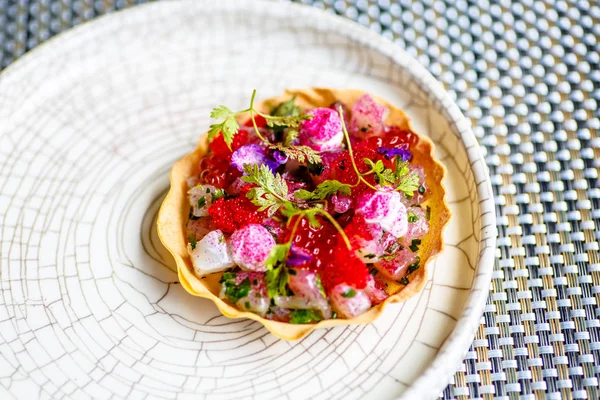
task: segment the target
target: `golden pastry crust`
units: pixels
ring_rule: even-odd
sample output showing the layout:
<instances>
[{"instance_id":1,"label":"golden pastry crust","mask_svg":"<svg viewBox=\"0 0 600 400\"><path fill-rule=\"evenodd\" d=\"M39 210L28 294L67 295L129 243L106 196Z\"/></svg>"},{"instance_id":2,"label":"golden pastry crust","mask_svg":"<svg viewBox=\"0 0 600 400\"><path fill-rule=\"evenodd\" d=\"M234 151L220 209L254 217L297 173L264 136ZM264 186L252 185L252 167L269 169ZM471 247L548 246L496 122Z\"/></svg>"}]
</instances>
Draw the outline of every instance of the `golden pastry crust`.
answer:
<instances>
[{"instance_id":1,"label":"golden pastry crust","mask_svg":"<svg viewBox=\"0 0 600 400\"><path fill-rule=\"evenodd\" d=\"M443 249L442 232L450 217L450 211L445 199L445 190L442 183L445 173L445 167L434 159L432 142L426 137L418 135L419 140L411 149L414 164L424 167L426 178L426 183L431 192L421 205L431 209L430 229L427 236L423 238L418 253L421 260L421 267L409 275L409 283L405 286L384 278L379 273L375 279L382 280L391 296L368 311L352 319L335 319L323 320L316 324L299 325L268 320L250 312L239 310L219 298L219 286L220 272L200 279L192 271L191 261L187 251L187 240L186 227L189 211L189 203L187 197L187 178L193 175L200 159L208 150L207 135L203 134L196 149L181 159L173 166L170 176L171 187L160 209L157 222L158 233L162 242L176 261L180 283L191 294L212 300L224 316L232 318L248 318L261 322L273 335L286 340L298 340L317 328L325 328L342 325L369 323L377 319L387 304L404 301L420 291L426 283L428 266L436 255ZM365 92L358 90L348 90L321 88L300 90L287 90L280 96L263 101L255 107L262 112L268 112L271 105L276 105L296 95L296 104L305 109L329 106L337 100L351 107ZM387 107L390 112L385 121L387 125L393 125L405 130L412 131L409 117L402 111L383 99L373 96L376 102ZM249 116L242 116L239 121L247 120Z\"/></svg>"}]
</instances>

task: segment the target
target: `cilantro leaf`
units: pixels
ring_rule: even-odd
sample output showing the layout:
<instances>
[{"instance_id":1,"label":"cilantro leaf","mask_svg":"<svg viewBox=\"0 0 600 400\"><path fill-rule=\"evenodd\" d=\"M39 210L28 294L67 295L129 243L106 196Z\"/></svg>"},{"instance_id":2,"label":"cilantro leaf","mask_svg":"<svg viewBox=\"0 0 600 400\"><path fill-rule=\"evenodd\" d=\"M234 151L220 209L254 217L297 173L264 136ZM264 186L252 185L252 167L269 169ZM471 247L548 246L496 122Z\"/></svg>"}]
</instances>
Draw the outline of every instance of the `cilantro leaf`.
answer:
<instances>
[{"instance_id":1,"label":"cilantro leaf","mask_svg":"<svg viewBox=\"0 0 600 400\"><path fill-rule=\"evenodd\" d=\"M364 163L371 167L371 171L367 173L375 173L377 178L378 183L383 186L389 186L393 185L396 179L394 172L390 169L386 168L381 159L374 163L371 159L364 158Z\"/></svg>"},{"instance_id":2,"label":"cilantro leaf","mask_svg":"<svg viewBox=\"0 0 600 400\"><path fill-rule=\"evenodd\" d=\"M209 140L211 140L221 132L224 140L228 147L231 148L231 143L233 142L233 138L239 129L239 125L235 117L236 113L232 112L228 107L221 105L212 110L210 115L212 119L222 120L222 122L210 125L208 135Z\"/></svg>"},{"instance_id":3,"label":"cilantro leaf","mask_svg":"<svg viewBox=\"0 0 600 400\"><path fill-rule=\"evenodd\" d=\"M304 324L317 322L323 319L321 315L318 311L312 310L304 310L298 309L300 310L293 310L290 315L291 318L290 323L295 324Z\"/></svg>"},{"instance_id":4,"label":"cilantro leaf","mask_svg":"<svg viewBox=\"0 0 600 400\"><path fill-rule=\"evenodd\" d=\"M245 182L258 185L258 187L253 187L247 194L247 198L251 199L252 203L259 206L259 211L267 210L268 215L272 216L283 206L289 203L288 196L288 188L285 179L279 173L275 174L265 165L245 165L244 170L246 176L241 177Z\"/></svg>"},{"instance_id":5,"label":"cilantro leaf","mask_svg":"<svg viewBox=\"0 0 600 400\"><path fill-rule=\"evenodd\" d=\"M417 174L411 173L406 175L405 175L400 179L400 183L397 185L396 189L401 191L407 196L413 196L415 191L419 186L419 178Z\"/></svg>"},{"instance_id":6,"label":"cilantro leaf","mask_svg":"<svg viewBox=\"0 0 600 400\"><path fill-rule=\"evenodd\" d=\"M213 119L222 120L220 119L225 119L230 116L229 115L234 113L229 109L229 108L223 105L220 105L212 110L210 117Z\"/></svg>"},{"instance_id":7,"label":"cilantro leaf","mask_svg":"<svg viewBox=\"0 0 600 400\"><path fill-rule=\"evenodd\" d=\"M351 288L346 291L347 292L342 293L342 297L347 298L352 298L356 296L356 291L353 289Z\"/></svg>"}]
</instances>

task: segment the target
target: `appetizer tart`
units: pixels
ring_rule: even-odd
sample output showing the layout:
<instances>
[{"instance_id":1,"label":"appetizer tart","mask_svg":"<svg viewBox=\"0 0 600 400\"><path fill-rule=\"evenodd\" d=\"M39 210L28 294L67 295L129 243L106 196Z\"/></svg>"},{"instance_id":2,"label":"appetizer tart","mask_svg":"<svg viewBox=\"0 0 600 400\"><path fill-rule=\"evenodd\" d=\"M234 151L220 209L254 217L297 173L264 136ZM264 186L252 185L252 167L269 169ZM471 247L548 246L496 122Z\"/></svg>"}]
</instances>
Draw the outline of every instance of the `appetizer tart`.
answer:
<instances>
[{"instance_id":1,"label":"appetizer tart","mask_svg":"<svg viewBox=\"0 0 600 400\"><path fill-rule=\"evenodd\" d=\"M279 97L256 103L254 91L247 109L236 112L219 105L210 115L217 121L200 140L197 149L177 162L171 172L171 188L161 207L158 219L158 232L163 243L176 259L181 284L189 293L211 299L225 316L257 319L278 337L290 340L299 339L315 328L369 322L377 318L387 303L403 301L418 292L426 282L427 265L442 249L442 230L450 216L442 183L445 170L433 157L432 142L412 131L409 119L403 112L384 100L356 90L310 89L287 91Z\"/></svg>"}]
</instances>

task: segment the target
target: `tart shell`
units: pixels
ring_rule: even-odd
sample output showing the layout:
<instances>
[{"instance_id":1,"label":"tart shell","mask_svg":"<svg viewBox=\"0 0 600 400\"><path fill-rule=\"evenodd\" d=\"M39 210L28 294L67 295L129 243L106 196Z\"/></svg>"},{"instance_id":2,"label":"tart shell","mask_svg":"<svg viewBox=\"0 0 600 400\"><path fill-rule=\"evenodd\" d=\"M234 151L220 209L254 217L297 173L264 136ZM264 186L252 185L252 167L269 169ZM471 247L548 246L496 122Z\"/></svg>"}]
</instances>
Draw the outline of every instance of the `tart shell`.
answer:
<instances>
[{"instance_id":1,"label":"tart shell","mask_svg":"<svg viewBox=\"0 0 600 400\"><path fill-rule=\"evenodd\" d=\"M428 266L436 255L443 249L442 232L450 217L450 211L445 199L445 191L442 181L445 175L445 167L434 159L432 142L426 137L417 134L419 140L411 148L414 164L424 168L430 194L421 205L425 207L429 206L431 211L430 229L428 235L423 238L417 254L421 259L421 267L409 275L410 282L405 286L384 278L378 273L375 278L383 282L386 290L391 296L366 312L352 319L333 319L321 321L316 324L305 324L299 325L269 320L250 312L239 310L218 298L220 273L213 274L199 279L193 272L191 261L187 251L187 240L186 225L189 213L187 178L193 174L200 159L208 150L207 134L201 136L195 150L178 161L173 167L170 174L171 187L161 206L157 220L158 234L162 243L174 258L177 265L180 283L186 291L193 295L212 300L223 315L230 318L247 318L261 322L273 335L286 340L299 340L317 328L326 328L343 325L370 323L380 316L387 304L405 301L420 291L426 283ZM296 104L305 109L320 107L328 107L337 100L351 107L365 92L358 90L346 90L322 88L298 90L287 90L280 96L263 101L255 107L262 112L269 112L270 107L288 100L296 94ZM390 111L384 123L415 133L411 128L410 120L405 113L388 102L376 96L372 96L378 104L385 105ZM249 119L248 114L239 117L240 123Z\"/></svg>"}]
</instances>

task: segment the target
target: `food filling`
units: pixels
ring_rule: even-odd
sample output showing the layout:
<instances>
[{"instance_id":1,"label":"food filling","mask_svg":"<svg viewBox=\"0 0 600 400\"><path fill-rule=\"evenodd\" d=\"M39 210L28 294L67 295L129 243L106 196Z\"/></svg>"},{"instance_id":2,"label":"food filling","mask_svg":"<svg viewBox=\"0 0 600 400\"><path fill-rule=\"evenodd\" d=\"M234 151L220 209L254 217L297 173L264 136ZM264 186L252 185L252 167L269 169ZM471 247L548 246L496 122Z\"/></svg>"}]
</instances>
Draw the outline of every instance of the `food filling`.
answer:
<instances>
[{"instance_id":1,"label":"food filling","mask_svg":"<svg viewBox=\"0 0 600 400\"><path fill-rule=\"evenodd\" d=\"M209 152L198 162L196 175L188 179L190 211L187 225L188 249L195 274L201 278L209 274L220 273L220 297L238 309L258 314L264 318L296 324L313 323L330 318L354 318L389 297L384 280L394 281L399 285L408 285L411 276L420 266L419 248L429 233L430 211L421 205L429 194L423 167L414 163L411 149L419 139L415 133L384 124L387 110L368 95L363 95L351 106L337 102L326 108L301 109L293 99L274 106L268 114L255 110L253 93L249 108L236 112L219 105L210 115L218 121L209 130ZM250 120L241 127L235 116L250 113Z\"/></svg>"}]
</instances>

